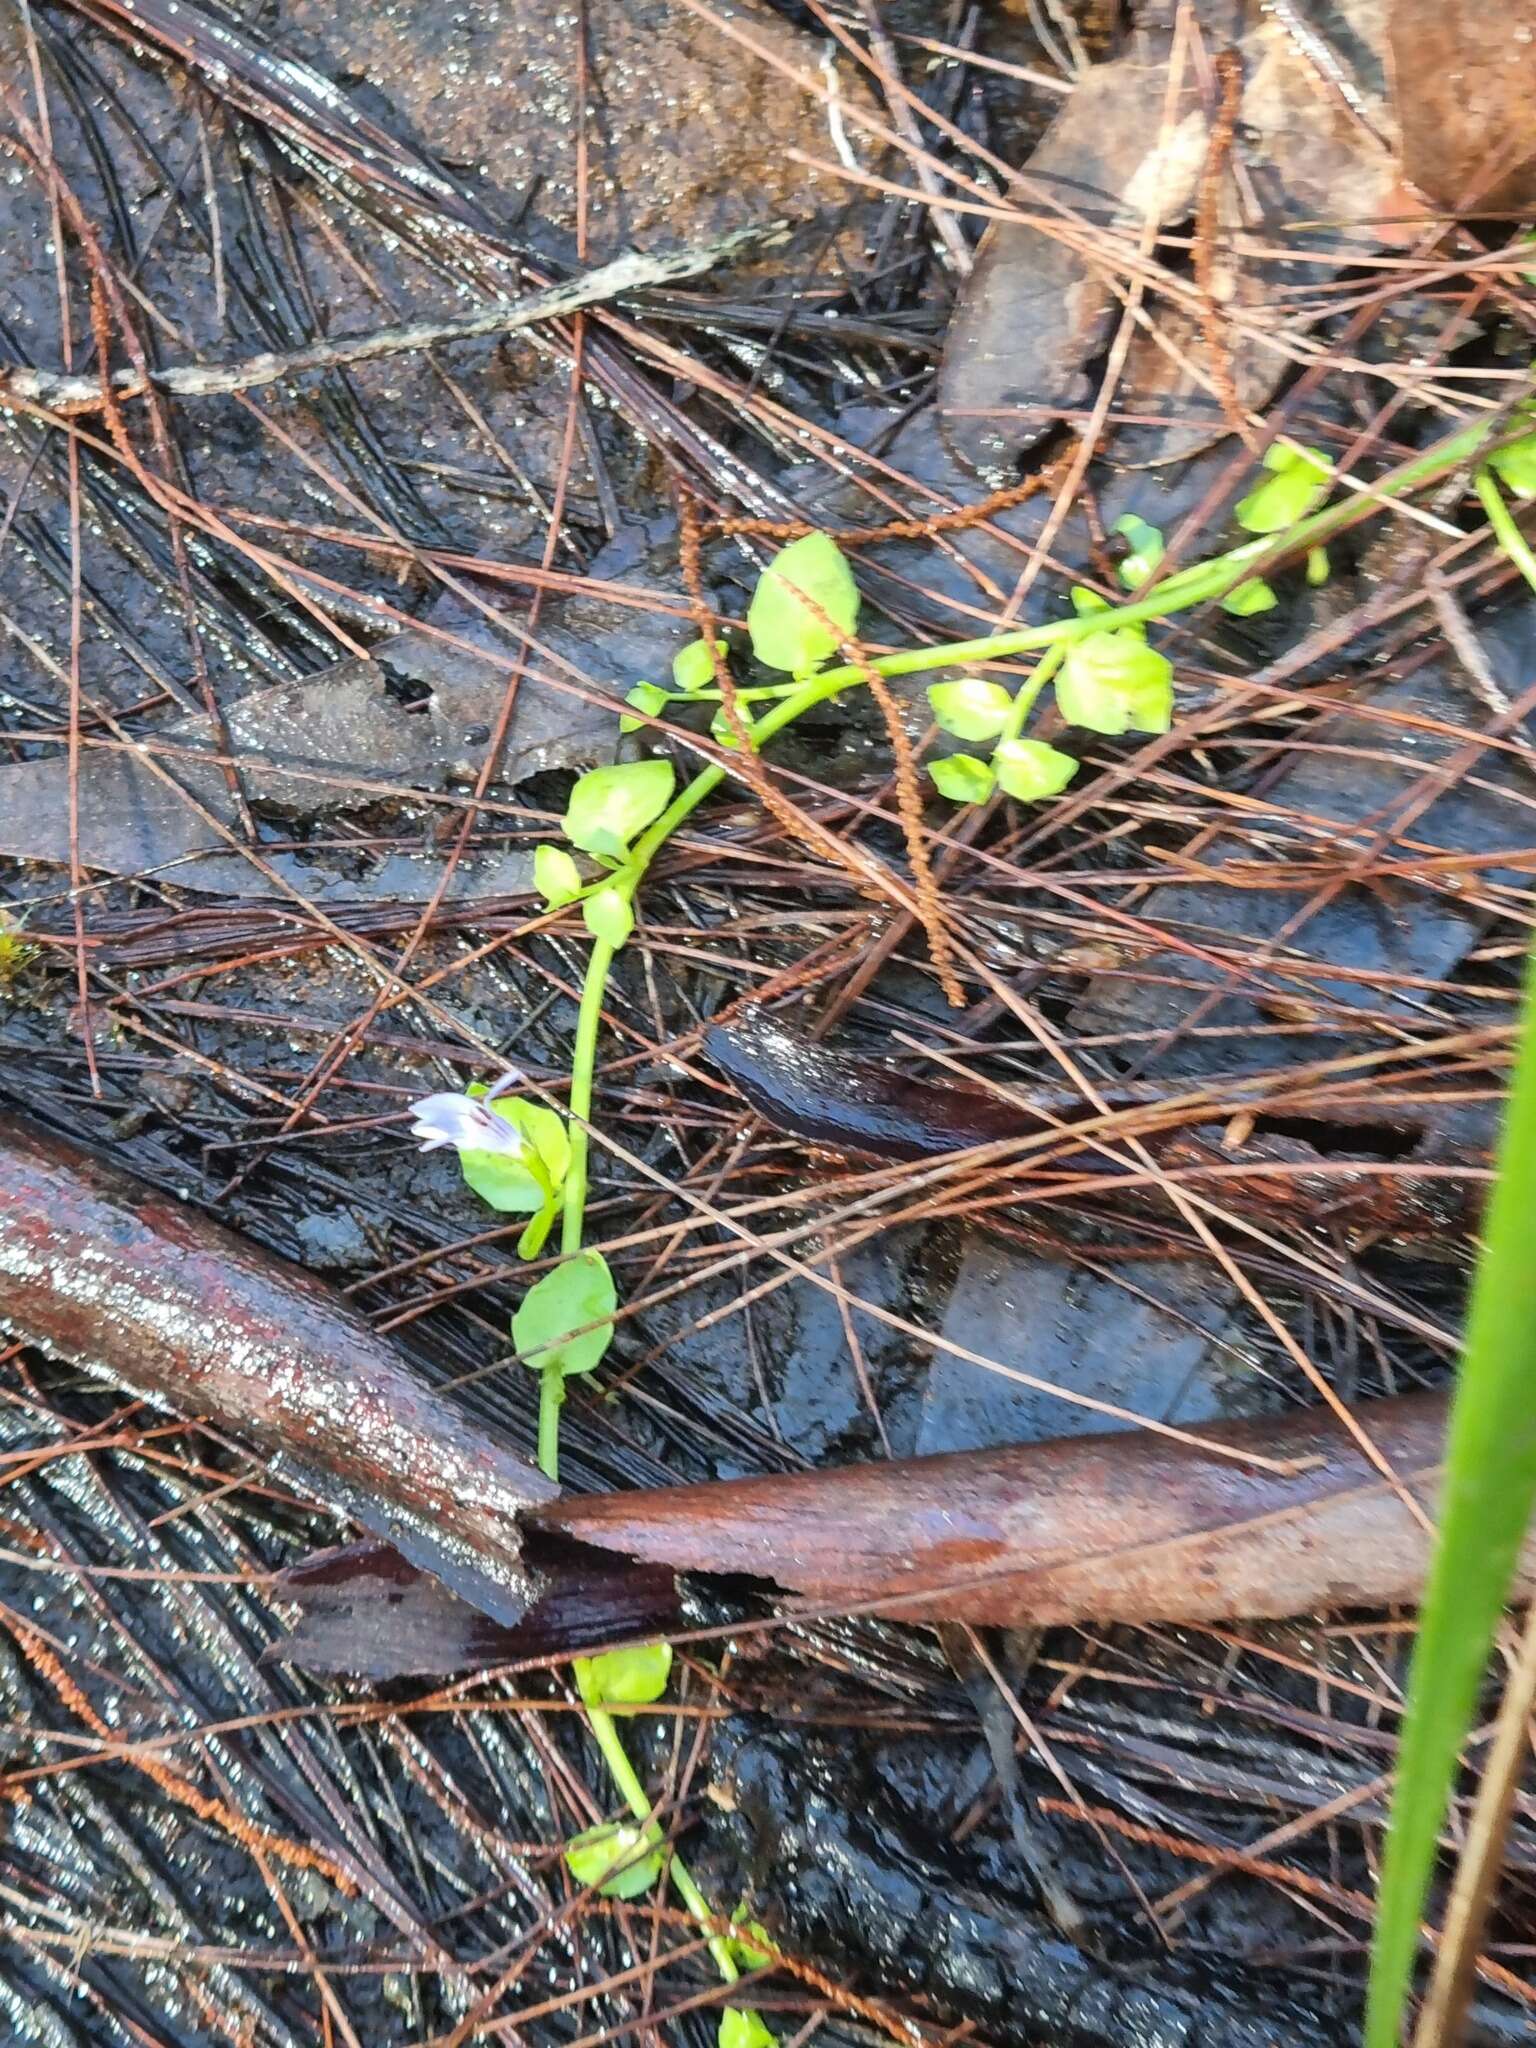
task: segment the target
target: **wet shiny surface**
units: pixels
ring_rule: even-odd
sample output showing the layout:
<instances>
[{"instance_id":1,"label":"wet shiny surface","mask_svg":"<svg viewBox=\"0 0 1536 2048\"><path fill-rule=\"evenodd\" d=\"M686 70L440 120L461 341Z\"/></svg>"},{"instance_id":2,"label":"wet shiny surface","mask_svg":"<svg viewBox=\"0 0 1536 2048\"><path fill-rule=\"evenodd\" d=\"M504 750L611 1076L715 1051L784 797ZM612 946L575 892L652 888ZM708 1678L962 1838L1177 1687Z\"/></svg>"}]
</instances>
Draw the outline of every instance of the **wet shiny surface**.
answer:
<instances>
[{"instance_id":1,"label":"wet shiny surface","mask_svg":"<svg viewBox=\"0 0 1536 2048\"><path fill-rule=\"evenodd\" d=\"M556 1494L550 1482L416 1379L399 1353L318 1280L20 1119L0 1122L0 1322L16 1336L185 1416L207 1415L266 1454L274 1472L355 1519L499 1621L516 1622L529 1591L516 1520L519 1510Z\"/></svg>"}]
</instances>

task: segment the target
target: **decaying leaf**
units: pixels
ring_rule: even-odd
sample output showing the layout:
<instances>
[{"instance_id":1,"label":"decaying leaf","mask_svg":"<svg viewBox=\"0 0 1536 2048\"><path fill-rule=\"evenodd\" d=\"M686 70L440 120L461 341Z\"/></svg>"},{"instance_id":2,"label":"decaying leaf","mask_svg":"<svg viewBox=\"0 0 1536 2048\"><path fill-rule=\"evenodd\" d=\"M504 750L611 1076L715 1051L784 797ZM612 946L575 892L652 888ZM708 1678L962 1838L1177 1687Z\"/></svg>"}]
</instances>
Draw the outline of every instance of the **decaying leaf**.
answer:
<instances>
[{"instance_id":1,"label":"decaying leaf","mask_svg":"<svg viewBox=\"0 0 1536 2048\"><path fill-rule=\"evenodd\" d=\"M1120 58L1086 73L1027 165L1012 197L1038 216L1044 200L1066 205L1079 224L1070 240L1062 223L998 224L990 230L952 326L940 382L940 405L950 443L973 467L986 473L1049 430L1063 410L1089 402L1091 358L1106 344L1118 301L1113 285L1126 264L1107 265L1094 235L1190 219L1207 161L1211 125L1188 69L1170 99L1169 40L1146 33ZM1331 40L1252 0L1202 13L1215 48L1235 47L1242 67L1242 93L1232 153L1242 170L1218 166L1221 247L1214 253L1217 302L1255 315L1282 284L1316 283L1379 242L1378 220L1399 183L1395 139L1384 100L1382 0L1357 0L1330 15ZM1206 335L1192 308L1152 293L1144 306L1149 324L1132 341L1117 395L1120 409L1149 418L1116 434L1115 453L1123 461L1151 464L1182 458L1227 429ZM1290 365L1283 347L1265 344L1263 319L1235 332L1227 363L1241 407L1261 408ZM1281 235L1289 258L1283 267L1232 255L1231 240L1239 228L1271 243Z\"/></svg>"},{"instance_id":2,"label":"decaying leaf","mask_svg":"<svg viewBox=\"0 0 1536 2048\"><path fill-rule=\"evenodd\" d=\"M268 1661L291 1662L313 1672L342 1672L375 1679L451 1672L613 1643L631 1636L645 1636L676 1621L678 1600L674 1577L665 1567L640 1567L573 1547L543 1545L536 1564L536 1596L522 1620L511 1626L493 1620L384 1542L364 1541L314 1554L282 1574L278 1593L298 1610L291 1632L266 1652Z\"/></svg>"},{"instance_id":3,"label":"decaying leaf","mask_svg":"<svg viewBox=\"0 0 1536 2048\"><path fill-rule=\"evenodd\" d=\"M1050 430L1064 410L1084 405L1090 389L1084 366L1105 343L1114 303L1109 277L1087 254L1093 236L1107 226L1124 229L1177 218L1192 202L1205 147L1205 123L1192 84L1178 97L1168 136L1161 133L1167 76L1167 38L1141 35L1126 56L1084 73L1022 173L1011 197L1042 224L997 223L988 231L952 321L941 372L939 401L947 438L962 459L983 474L999 471L1014 453Z\"/></svg>"}]
</instances>

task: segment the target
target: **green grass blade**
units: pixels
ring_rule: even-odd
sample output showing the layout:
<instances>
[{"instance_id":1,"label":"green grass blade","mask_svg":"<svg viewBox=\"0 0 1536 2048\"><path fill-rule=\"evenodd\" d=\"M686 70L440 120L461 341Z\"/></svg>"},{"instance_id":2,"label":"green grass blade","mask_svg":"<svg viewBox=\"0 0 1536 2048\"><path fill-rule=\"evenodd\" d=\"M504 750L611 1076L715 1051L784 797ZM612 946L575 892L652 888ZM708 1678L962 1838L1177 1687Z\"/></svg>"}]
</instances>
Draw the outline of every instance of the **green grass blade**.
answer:
<instances>
[{"instance_id":1,"label":"green grass blade","mask_svg":"<svg viewBox=\"0 0 1536 2048\"><path fill-rule=\"evenodd\" d=\"M1414 1962L1420 1921L1461 1746L1470 1728L1486 1663L1536 1497L1536 1041L1536 958L1528 969L1518 1048L1496 1178L1484 1222L1483 1249L1473 1284L1460 1371L1450 1415L1438 1541L1427 1587L1412 1668L1382 1879L1366 2017L1365 2048L1397 2048Z\"/></svg>"}]
</instances>

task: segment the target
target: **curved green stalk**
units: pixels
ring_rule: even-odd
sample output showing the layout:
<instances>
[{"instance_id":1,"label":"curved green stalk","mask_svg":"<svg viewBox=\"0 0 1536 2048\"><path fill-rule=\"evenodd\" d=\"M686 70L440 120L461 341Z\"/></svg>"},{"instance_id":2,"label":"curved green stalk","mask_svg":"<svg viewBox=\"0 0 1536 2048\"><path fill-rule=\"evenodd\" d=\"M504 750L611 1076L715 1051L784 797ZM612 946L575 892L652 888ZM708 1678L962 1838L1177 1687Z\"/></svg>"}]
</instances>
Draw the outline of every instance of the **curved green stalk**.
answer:
<instances>
[{"instance_id":1,"label":"curved green stalk","mask_svg":"<svg viewBox=\"0 0 1536 2048\"><path fill-rule=\"evenodd\" d=\"M1536 589L1536 557L1514 518L1490 468L1484 466L1478 470L1475 480L1476 492L1496 537L1510 562L1518 568L1532 586Z\"/></svg>"},{"instance_id":2,"label":"curved green stalk","mask_svg":"<svg viewBox=\"0 0 1536 2048\"><path fill-rule=\"evenodd\" d=\"M612 1715L605 1708L588 1704L586 1708L589 1724L618 1789L636 1820L645 1826L652 1821L653 1808L624 1746ZM679 1854L673 1851L670 1866L672 1879L694 1919L705 1928L717 1917ZM712 1934L707 1937L709 1949L721 1977L726 1983L736 1982L741 1973L726 1939Z\"/></svg>"},{"instance_id":3,"label":"curved green stalk","mask_svg":"<svg viewBox=\"0 0 1536 2048\"><path fill-rule=\"evenodd\" d=\"M610 970L617 949L607 940L594 940L584 977L572 1056L569 1135L570 1155L563 1191L561 1251L567 1258L581 1249L589 1179L590 1121L601 1014ZM633 896L633 884L625 892Z\"/></svg>"},{"instance_id":4,"label":"curved green stalk","mask_svg":"<svg viewBox=\"0 0 1536 2048\"><path fill-rule=\"evenodd\" d=\"M1065 657L1065 647L1059 646L1048 649L1037 664L1033 675L1017 691L1006 723L1000 736L1001 740L1017 739L1021 736L1029 715L1046 683L1052 679Z\"/></svg>"}]
</instances>

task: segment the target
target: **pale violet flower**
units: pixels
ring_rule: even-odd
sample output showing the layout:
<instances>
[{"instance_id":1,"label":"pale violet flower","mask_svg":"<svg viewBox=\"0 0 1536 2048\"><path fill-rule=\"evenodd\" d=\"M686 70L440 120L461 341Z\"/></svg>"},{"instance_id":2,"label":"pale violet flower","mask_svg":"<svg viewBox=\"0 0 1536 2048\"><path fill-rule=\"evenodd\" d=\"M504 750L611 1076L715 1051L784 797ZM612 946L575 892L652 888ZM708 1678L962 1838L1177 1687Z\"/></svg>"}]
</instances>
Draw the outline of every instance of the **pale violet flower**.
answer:
<instances>
[{"instance_id":1,"label":"pale violet flower","mask_svg":"<svg viewBox=\"0 0 1536 2048\"><path fill-rule=\"evenodd\" d=\"M504 1075L482 1097L452 1092L435 1093L412 1104L411 1135L420 1140L423 1153L451 1145L460 1150L489 1151L520 1155L526 1144L523 1134L490 1107L497 1097L518 1084L522 1077L513 1070Z\"/></svg>"}]
</instances>

